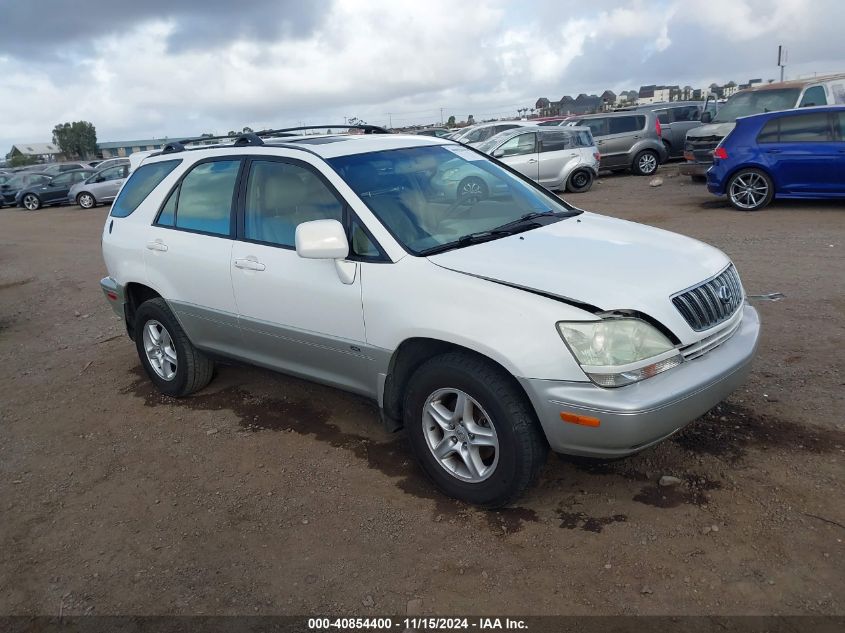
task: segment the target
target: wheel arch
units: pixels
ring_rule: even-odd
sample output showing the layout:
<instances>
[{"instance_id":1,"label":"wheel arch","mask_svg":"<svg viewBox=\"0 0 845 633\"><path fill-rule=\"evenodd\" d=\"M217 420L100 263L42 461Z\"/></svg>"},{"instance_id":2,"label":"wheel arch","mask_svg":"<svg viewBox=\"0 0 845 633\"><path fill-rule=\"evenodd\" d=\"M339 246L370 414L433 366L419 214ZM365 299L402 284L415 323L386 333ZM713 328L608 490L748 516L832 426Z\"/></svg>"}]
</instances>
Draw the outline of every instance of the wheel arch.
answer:
<instances>
[{"instance_id":1,"label":"wheel arch","mask_svg":"<svg viewBox=\"0 0 845 633\"><path fill-rule=\"evenodd\" d=\"M396 430L402 427L404 396L407 386L415 370L428 360L450 352L462 352L495 365L519 391L533 412L533 405L522 385L516 378L502 363L487 355L460 344L440 339L424 337L415 337L404 340L396 349L391 356L380 402L384 416L386 417L385 424L389 430Z\"/></svg>"},{"instance_id":2,"label":"wheel arch","mask_svg":"<svg viewBox=\"0 0 845 633\"><path fill-rule=\"evenodd\" d=\"M124 314L127 331L131 339L134 340L134 333L135 327L134 318L138 308L141 304L150 299L163 297L160 293L146 284L138 282L128 282L124 288Z\"/></svg>"},{"instance_id":3,"label":"wheel arch","mask_svg":"<svg viewBox=\"0 0 845 633\"><path fill-rule=\"evenodd\" d=\"M97 197L90 191L86 189L81 189L76 195L74 199L74 200L78 205L79 203L79 199L82 195L87 194L91 196L94 200L96 204L97 200Z\"/></svg>"},{"instance_id":4,"label":"wheel arch","mask_svg":"<svg viewBox=\"0 0 845 633\"><path fill-rule=\"evenodd\" d=\"M731 179L739 172L746 169L752 169L763 172L770 179L773 184L774 188L773 196L776 196L778 187L777 181L773 173L765 166L756 162L745 162L735 167L726 173L723 179L725 196L727 195L728 185Z\"/></svg>"}]
</instances>

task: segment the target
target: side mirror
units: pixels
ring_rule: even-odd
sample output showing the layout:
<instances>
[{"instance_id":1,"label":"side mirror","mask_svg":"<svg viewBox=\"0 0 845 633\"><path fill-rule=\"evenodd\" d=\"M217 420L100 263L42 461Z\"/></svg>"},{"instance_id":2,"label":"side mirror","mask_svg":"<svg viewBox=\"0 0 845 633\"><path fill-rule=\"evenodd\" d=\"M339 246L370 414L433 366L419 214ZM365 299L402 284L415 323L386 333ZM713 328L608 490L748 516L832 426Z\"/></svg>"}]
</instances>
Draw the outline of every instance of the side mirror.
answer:
<instances>
[{"instance_id":1,"label":"side mirror","mask_svg":"<svg viewBox=\"0 0 845 633\"><path fill-rule=\"evenodd\" d=\"M300 224L296 227L295 238L296 251L300 257L312 259L345 259L349 253L349 246L346 234L342 225L336 220L325 219L306 222Z\"/></svg>"},{"instance_id":2,"label":"side mirror","mask_svg":"<svg viewBox=\"0 0 845 633\"><path fill-rule=\"evenodd\" d=\"M701 114L701 118L700 119L703 124L709 124L712 120L712 113L708 111L706 111Z\"/></svg>"},{"instance_id":3,"label":"side mirror","mask_svg":"<svg viewBox=\"0 0 845 633\"><path fill-rule=\"evenodd\" d=\"M503 157L505 153L503 149L497 149L492 153L493 157L498 158L499 158Z\"/></svg>"}]
</instances>

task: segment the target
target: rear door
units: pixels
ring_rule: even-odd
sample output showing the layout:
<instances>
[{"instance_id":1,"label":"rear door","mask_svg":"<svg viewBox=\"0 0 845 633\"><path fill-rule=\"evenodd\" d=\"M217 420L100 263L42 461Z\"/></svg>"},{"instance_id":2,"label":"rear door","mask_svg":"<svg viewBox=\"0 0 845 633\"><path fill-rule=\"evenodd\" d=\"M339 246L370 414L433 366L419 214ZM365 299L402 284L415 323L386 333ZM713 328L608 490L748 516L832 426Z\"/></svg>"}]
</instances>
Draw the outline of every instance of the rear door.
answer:
<instances>
[{"instance_id":1,"label":"rear door","mask_svg":"<svg viewBox=\"0 0 845 633\"><path fill-rule=\"evenodd\" d=\"M169 304L193 343L201 348L226 354L238 355L242 348L231 278L230 265L235 222L233 212L242 160L237 156L201 160L190 167L168 195L153 225L148 228L145 244L145 263L149 282ZM153 168L154 163L138 168Z\"/></svg>"},{"instance_id":2,"label":"rear door","mask_svg":"<svg viewBox=\"0 0 845 633\"><path fill-rule=\"evenodd\" d=\"M56 176L50 181L42 186L41 190L38 194L44 204L49 204L66 200L69 189L75 181L73 177L77 174L67 172Z\"/></svg>"},{"instance_id":3,"label":"rear door","mask_svg":"<svg viewBox=\"0 0 845 633\"><path fill-rule=\"evenodd\" d=\"M527 132L513 137L504 143L497 149L496 154L501 153L499 159L524 175L536 181L539 177L539 153L537 135L533 132Z\"/></svg>"},{"instance_id":4,"label":"rear door","mask_svg":"<svg viewBox=\"0 0 845 633\"><path fill-rule=\"evenodd\" d=\"M540 132L539 173L538 181L543 185L551 189L565 186L565 181L569 174L580 161L580 153L573 140L573 132L564 129Z\"/></svg>"},{"instance_id":5,"label":"rear door","mask_svg":"<svg viewBox=\"0 0 845 633\"><path fill-rule=\"evenodd\" d=\"M758 142L764 162L769 166L779 192L798 194L820 194L831 193L841 190L842 173L839 169L840 160L838 143L834 142L833 128L830 115L824 111L803 113L789 113L773 119L766 123L758 136Z\"/></svg>"},{"instance_id":6,"label":"rear door","mask_svg":"<svg viewBox=\"0 0 845 633\"><path fill-rule=\"evenodd\" d=\"M668 134L662 118L659 119L661 126L663 138L669 142L670 156L674 158L683 156L684 145L687 132L690 130L700 126L701 107L694 105L689 105L670 108L668 110L670 121Z\"/></svg>"},{"instance_id":7,"label":"rear door","mask_svg":"<svg viewBox=\"0 0 845 633\"><path fill-rule=\"evenodd\" d=\"M643 130L645 126L646 116L641 114L631 114L631 115L607 117L606 134L600 139L603 143L599 144L597 139L597 144L602 155L601 163L602 167L613 168L629 167L632 159L630 152L632 147L643 135Z\"/></svg>"}]
</instances>

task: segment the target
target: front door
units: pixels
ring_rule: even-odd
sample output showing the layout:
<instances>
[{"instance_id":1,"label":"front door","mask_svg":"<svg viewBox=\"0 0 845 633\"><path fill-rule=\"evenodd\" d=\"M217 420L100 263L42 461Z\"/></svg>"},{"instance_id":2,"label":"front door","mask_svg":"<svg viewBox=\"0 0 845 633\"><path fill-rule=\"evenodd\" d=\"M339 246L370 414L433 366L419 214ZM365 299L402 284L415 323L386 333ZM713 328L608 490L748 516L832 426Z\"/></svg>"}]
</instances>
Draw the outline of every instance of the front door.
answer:
<instances>
[{"instance_id":1,"label":"front door","mask_svg":"<svg viewBox=\"0 0 845 633\"><path fill-rule=\"evenodd\" d=\"M240 333L237 324L237 311L231 284L230 263L234 235L233 206L242 160L229 158L200 161L188 171L169 195L154 224L148 228L144 249L146 270L150 286L157 290L173 310L192 343L203 349L237 356L241 352Z\"/></svg>"},{"instance_id":2,"label":"front door","mask_svg":"<svg viewBox=\"0 0 845 633\"><path fill-rule=\"evenodd\" d=\"M245 349L255 363L373 396L375 385L373 362L365 344L360 269L353 263L354 279L341 280L335 260L306 259L299 257L294 246L297 224L318 219L345 220L344 203L311 165L300 161L267 157L250 159L237 236L232 252L230 270Z\"/></svg>"},{"instance_id":3,"label":"front door","mask_svg":"<svg viewBox=\"0 0 845 633\"><path fill-rule=\"evenodd\" d=\"M534 132L520 134L510 139L497 148L496 156L501 152L499 159L517 171L530 178L537 181L539 177L539 157L537 139Z\"/></svg>"}]
</instances>

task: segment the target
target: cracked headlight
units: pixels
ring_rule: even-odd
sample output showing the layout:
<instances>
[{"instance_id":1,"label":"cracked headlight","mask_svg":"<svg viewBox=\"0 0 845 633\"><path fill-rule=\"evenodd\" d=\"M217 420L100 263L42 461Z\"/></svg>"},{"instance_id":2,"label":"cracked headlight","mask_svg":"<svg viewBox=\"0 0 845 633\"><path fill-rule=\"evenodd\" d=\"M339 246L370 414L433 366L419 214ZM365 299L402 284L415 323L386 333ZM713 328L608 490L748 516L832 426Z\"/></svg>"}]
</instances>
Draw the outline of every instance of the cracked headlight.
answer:
<instances>
[{"instance_id":1,"label":"cracked headlight","mask_svg":"<svg viewBox=\"0 0 845 633\"><path fill-rule=\"evenodd\" d=\"M597 321L583 322L560 322L556 325L562 337L585 372L592 381L603 387L620 387L655 375L678 365L684 360L679 352L665 335L647 322L631 318L614 318Z\"/></svg>"}]
</instances>

